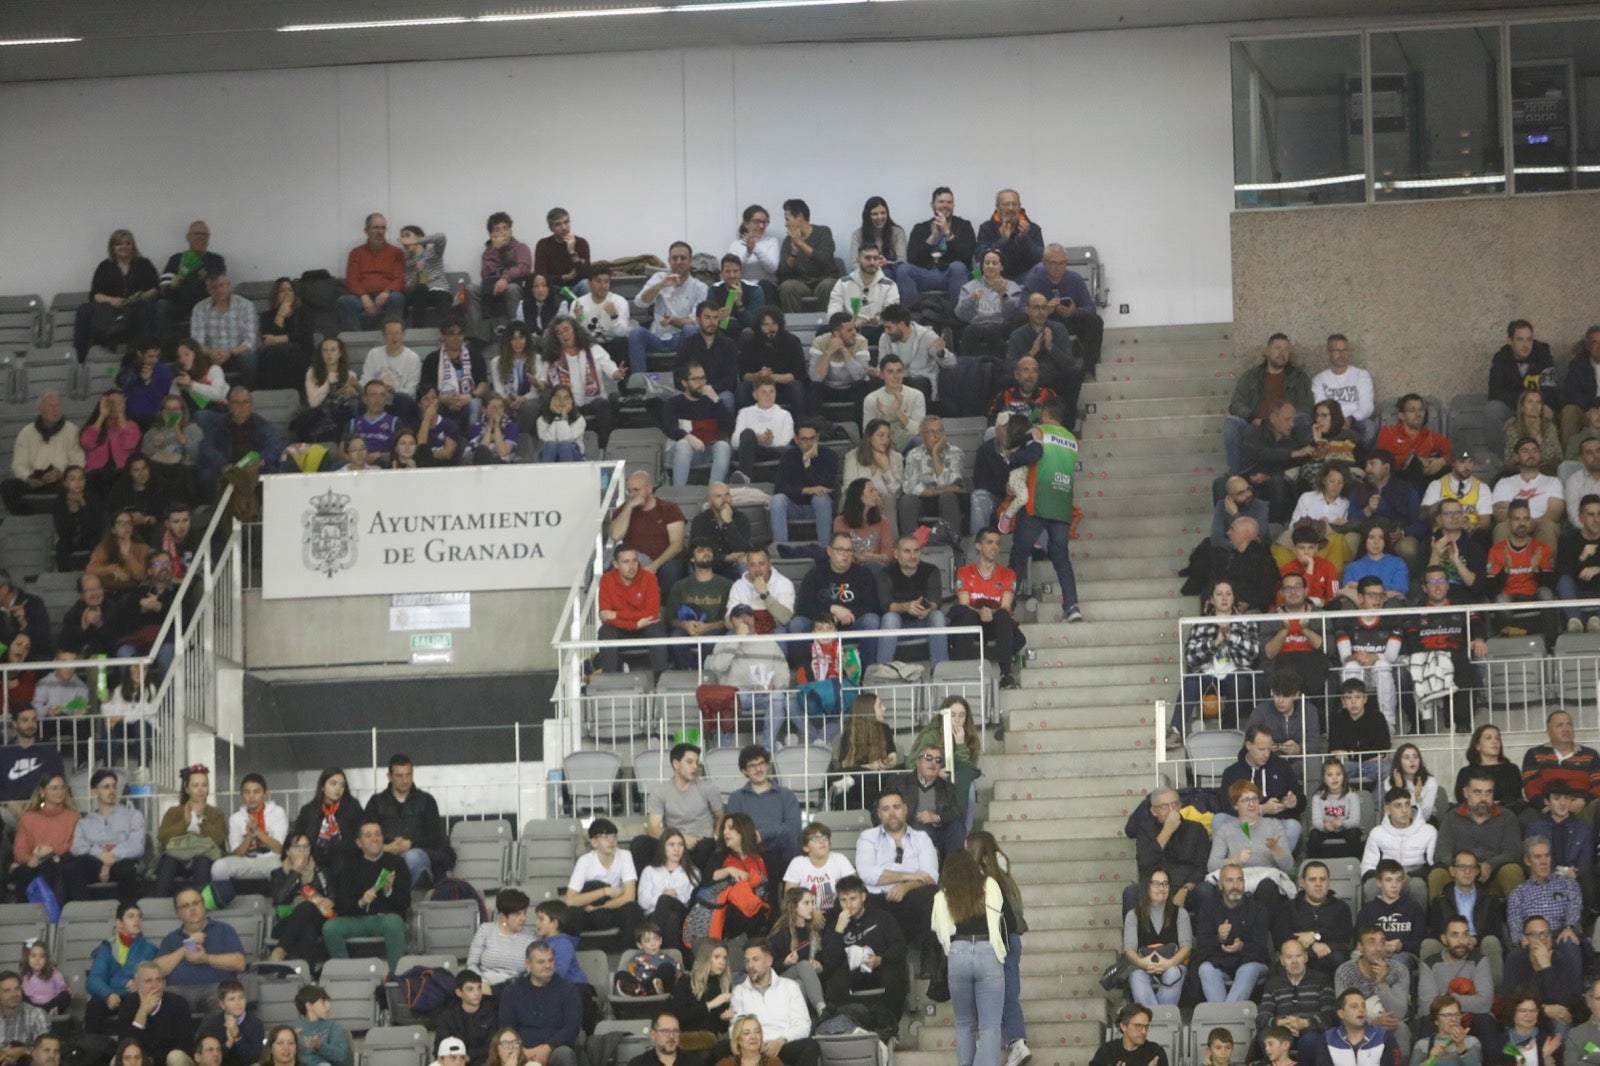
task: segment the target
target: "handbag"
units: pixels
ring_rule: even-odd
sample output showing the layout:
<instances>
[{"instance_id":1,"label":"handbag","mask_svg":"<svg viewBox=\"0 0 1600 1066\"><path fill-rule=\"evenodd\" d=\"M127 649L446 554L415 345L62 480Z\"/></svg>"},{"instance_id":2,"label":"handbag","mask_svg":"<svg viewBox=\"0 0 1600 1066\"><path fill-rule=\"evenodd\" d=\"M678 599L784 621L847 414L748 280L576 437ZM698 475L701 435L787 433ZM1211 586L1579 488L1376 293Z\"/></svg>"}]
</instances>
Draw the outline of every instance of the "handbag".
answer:
<instances>
[{"instance_id":1,"label":"handbag","mask_svg":"<svg viewBox=\"0 0 1600 1066\"><path fill-rule=\"evenodd\" d=\"M1134 963L1124 955L1119 954L1118 958L1102 971L1099 981L1102 988L1108 992L1115 991L1125 986L1134 969Z\"/></svg>"},{"instance_id":2,"label":"handbag","mask_svg":"<svg viewBox=\"0 0 1600 1066\"><path fill-rule=\"evenodd\" d=\"M221 848L214 839L201 833L186 832L175 837L166 844L165 854L181 861L188 861L198 857L203 857L215 860L221 857Z\"/></svg>"},{"instance_id":3,"label":"handbag","mask_svg":"<svg viewBox=\"0 0 1600 1066\"><path fill-rule=\"evenodd\" d=\"M950 1002L951 997L949 982L949 962L947 953L940 947L935 950L930 961L930 976L925 997L930 1001L938 1003Z\"/></svg>"}]
</instances>

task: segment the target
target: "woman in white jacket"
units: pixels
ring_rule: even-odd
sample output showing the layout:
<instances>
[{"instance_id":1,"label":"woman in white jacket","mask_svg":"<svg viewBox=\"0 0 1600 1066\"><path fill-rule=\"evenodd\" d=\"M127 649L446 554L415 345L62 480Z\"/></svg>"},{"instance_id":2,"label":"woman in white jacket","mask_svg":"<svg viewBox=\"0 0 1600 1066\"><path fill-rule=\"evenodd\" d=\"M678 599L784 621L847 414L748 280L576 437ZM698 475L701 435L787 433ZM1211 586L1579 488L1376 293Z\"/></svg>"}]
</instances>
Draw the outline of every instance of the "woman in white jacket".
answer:
<instances>
[{"instance_id":1,"label":"woman in white jacket","mask_svg":"<svg viewBox=\"0 0 1600 1066\"><path fill-rule=\"evenodd\" d=\"M1002 1051L1001 1026L1005 989L1004 962L1006 954L1005 930L1015 922L1006 914L1010 907L997 881L982 874L976 859L962 848L949 853L940 874L940 888L932 904L932 927L948 958L948 981L955 1022L957 1062L965 1066L999 1066Z\"/></svg>"}]
</instances>

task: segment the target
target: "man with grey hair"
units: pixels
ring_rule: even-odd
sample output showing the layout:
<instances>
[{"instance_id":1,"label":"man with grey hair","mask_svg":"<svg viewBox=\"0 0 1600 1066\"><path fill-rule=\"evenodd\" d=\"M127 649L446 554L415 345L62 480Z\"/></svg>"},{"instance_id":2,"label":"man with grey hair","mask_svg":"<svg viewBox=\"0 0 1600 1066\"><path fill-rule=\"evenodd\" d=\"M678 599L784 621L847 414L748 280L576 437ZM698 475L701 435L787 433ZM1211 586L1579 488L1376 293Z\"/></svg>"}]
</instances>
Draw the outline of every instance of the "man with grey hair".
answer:
<instances>
[{"instance_id":1,"label":"man with grey hair","mask_svg":"<svg viewBox=\"0 0 1600 1066\"><path fill-rule=\"evenodd\" d=\"M173 1062L168 1058L176 1052L185 1058L194 1041L195 1027L189 1003L184 997L167 989L160 967L154 962L145 962L136 967L134 979L135 994L124 997L118 1011L117 1037L134 1039L144 1051L146 1061L159 1065Z\"/></svg>"},{"instance_id":2,"label":"man with grey hair","mask_svg":"<svg viewBox=\"0 0 1600 1066\"><path fill-rule=\"evenodd\" d=\"M1210 843L1206 830L1198 823L1182 817L1180 797L1175 788L1163 787L1151 792L1147 816L1140 812L1132 819L1133 827L1129 833L1135 841L1138 883L1142 884L1157 869L1165 870L1171 881L1171 901L1178 906L1188 905L1192 891L1206 880ZM1124 892L1124 910L1137 903L1138 885L1128 885Z\"/></svg>"},{"instance_id":3,"label":"man with grey hair","mask_svg":"<svg viewBox=\"0 0 1600 1066\"><path fill-rule=\"evenodd\" d=\"M1067 249L1058 243L1045 245L1041 261L1018 280L1026 296L1041 295L1047 300L1052 321L1060 323L1075 340L1086 373L1091 375L1100 357L1105 322L1099 314L1094 298L1084 278L1068 267L1069 255Z\"/></svg>"},{"instance_id":4,"label":"man with grey hair","mask_svg":"<svg viewBox=\"0 0 1600 1066\"><path fill-rule=\"evenodd\" d=\"M1005 187L996 194L994 215L980 226L977 235L975 259L980 263L985 252L996 249L1001 255L1004 277L1017 281L1042 260L1044 249L1042 229L1030 219L1022 207L1019 192Z\"/></svg>"},{"instance_id":5,"label":"man with grey hair","mask_svg":"<svg viewBox=\"0 0 1600 1066\"><path fill-rule=\"evenodd\" d=\"M50 390L41 396L37 405L37 418L19 431L14 444L10 477L0 483L0 496L11 515L49 513L62 489L63 478L68 467L84 465L85 454L80 443L80 428L65 418L63 401L59 393Z\"/></svg>"},{"instance_id":6,"label":"man with grey hair","mask_svg":"<svg viewBox=\"0 0 1600 1066\"><path fill-rule=\"evenodd\" d=\"M1507 929L1512 942L1521 942L1509 951L1505 960L1505 988L1517 988L1530 981L1539 987L1547 1002L1560 1003L1573 1010L1581 994L1583 961L1581 921L1583 905L1581 889L1575 881L1554 871L1551 845L1545 837L1534 835L1523 840L1523 853L1527 879L1510 893L1507 902Z\"/></svg>"}]
</instances>

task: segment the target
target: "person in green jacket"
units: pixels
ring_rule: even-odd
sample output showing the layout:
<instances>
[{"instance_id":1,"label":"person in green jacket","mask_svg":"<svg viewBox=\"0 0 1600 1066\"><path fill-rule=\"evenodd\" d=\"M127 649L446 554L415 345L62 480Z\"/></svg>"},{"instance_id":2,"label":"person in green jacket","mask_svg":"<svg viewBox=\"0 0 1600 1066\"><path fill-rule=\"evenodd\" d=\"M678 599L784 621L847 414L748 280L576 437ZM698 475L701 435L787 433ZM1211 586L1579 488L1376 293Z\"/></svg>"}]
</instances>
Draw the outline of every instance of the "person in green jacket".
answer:
<instances>
[{"instance_id":1,"label":"person in green jacket","mask_svg":"<svg viewBox=\"0 0 1600 1066\"><path fill-rule=\"evenodd\" d=\"M982 774L976 763L981 751L981 735L972 718L970 705L963 696L954 695L945 699L938 707L929 723L916 736L910 750L916 752L930 745L943 748L944 740L941 711L950 710L952 741L954 752L953 766L946 764L953 774L957 805L970 832L975 816L975 781Z\"/></svg>"},{"instance_id":2,"label":"person in green jacket","mask_svg":"<svg viewBox=\"0 0 1600 1066\"><path fill-rule=\"evenodd\" d=\"M1294 404L1298 420L1304 419L1304 430L1309 430L1311 413L1315 406L1309 374L1291 362L1291 344L1284 333L1274 333L1269 337L1262 362L1241 375L1236 383L1223 428L1224 447L1229 474L1240 473L1243 467L1242 440L1247 428L1263 421L1275 406L1285 401Z\"/></svg>"},{"instance_id":3,"label":"person in green jacket","mask_svg":"<svg viewBox=\"0 0 1600 1066\"><path fill-rule=\"evenodd\" d=\"M1048 554L1057 577L1062 599L1062 617L1067 624L1084 622L1078 602L1076 582L1069 551L1076 469L1079 453L1078 439L1066 426L1072 415L1062 397L1052 396L1041 405L1041 420L1034 430L1034 441L1041 446L1040 456L1029 472L1028 501L1017 517L1008 566L1018 577L1019 586L1027 587L1031 549L1042 536L1046 536Z\"/></svg>"}]
</instances>

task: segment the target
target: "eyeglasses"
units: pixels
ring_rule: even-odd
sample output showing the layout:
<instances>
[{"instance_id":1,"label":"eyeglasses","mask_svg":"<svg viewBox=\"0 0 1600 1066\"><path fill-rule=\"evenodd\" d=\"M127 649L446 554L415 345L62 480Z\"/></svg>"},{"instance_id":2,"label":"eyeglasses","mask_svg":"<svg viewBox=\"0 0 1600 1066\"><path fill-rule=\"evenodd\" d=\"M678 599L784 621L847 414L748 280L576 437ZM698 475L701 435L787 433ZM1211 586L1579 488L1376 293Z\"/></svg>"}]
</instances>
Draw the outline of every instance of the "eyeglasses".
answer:
<instances>
[{"instance_id":1,"label":"eyeglasses","mask_svg":"<svg viewBox=\"0 0 1600 1066\"><path fill-rule=\"evenodd\" d=\"M504 1039L497 1042L499 1047L520 1047L520 1040L516 1039Z\"/></svg>"},{"instance_id":2,"label":"eyeglasses","mask_svg":"<svg viewBox=\"0 0 1600 1066\"><path fill-rule=\"evenodd\" d=\"M1152 880L1148 882L1149 887L1153 888L1158 887L1170 887L1170 881L1166 880Z\"/></svg>"},{"instance_id":3,"label":"eyeglasses","mask_svg":"<svg viewBox=\"0 0 1600 1066\"><path fill-rule=\"evenodd\" d=\"M897 846L895 849L893 862L900 863L904 861L904 846Z\"/></svg>"}]
</instances>

